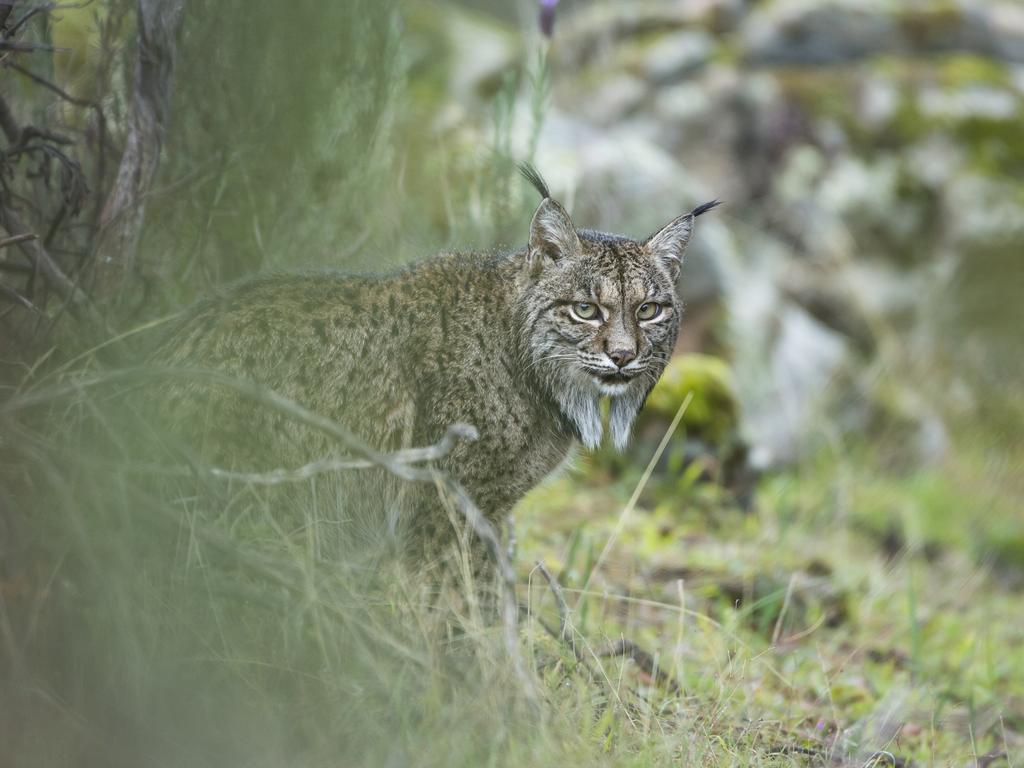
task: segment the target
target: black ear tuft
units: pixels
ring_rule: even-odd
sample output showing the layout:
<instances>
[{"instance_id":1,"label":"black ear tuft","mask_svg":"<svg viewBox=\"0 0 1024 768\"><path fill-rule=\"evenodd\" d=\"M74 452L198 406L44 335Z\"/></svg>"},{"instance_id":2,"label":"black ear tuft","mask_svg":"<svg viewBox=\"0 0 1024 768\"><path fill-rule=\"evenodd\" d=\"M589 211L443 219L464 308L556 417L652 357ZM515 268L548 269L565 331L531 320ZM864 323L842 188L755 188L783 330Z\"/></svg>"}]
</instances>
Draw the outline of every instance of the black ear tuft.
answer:
<instances>
[{"instance_id":1,"label":"black ear tuft","mask_svg":"<svg viewBox=\"0 0 1024 768\"><path fill-rule=\"evenodd\" d=\"M699 205L690 212L676 218L661 230L648 238L644 243L645 247L668 272L673 280L677 279L682 264L684 252L691 236L695 218L721 205L721 200L716 199L709 202Z\"/></svg>"},{"instance_id":2,"label":"black ear tuft","mask_svg":"<svg viewBox=\"0 0 1024 768\"><path fill-rule=\"evenodd\" d=\"M531 221L529 245L530 272L535 275L549 261L556 262L565 257L573 257L581 251L579 239L568 213L557 201L546 197L539 205Z\"/></svg>"},{"instance_id":3,"label":"black ear tuft","mask_svg":"<svg viewBox=\"0 0 1024 768\"><path fill-rule=\"evenodd\" d=\"M523 177L536 189L543 199L549 199L551 196L547 185L543 178L534 166L527 162L519 162L517 167Z\"/></svg>"},{"instance_id":4,"label":"black ear tuft","mask_svg":"<svg viewBox=\"0 0 1024 768\"><path fill-rule=\"evenodd\" d=\"M705 203L696 207L690 214L694 217L699 216L723 204L720 200L716 199L715 200Z\"/></svg>"}]
</instances>

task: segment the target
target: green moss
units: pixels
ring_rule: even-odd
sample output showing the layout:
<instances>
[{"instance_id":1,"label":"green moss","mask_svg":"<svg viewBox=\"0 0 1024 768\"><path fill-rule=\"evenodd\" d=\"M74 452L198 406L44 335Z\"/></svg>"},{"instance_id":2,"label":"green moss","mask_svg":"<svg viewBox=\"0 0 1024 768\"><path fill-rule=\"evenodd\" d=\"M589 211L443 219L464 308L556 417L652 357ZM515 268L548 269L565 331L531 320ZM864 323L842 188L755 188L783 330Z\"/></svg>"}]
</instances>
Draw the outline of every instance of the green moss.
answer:
<instances>
[{"instance_id":1,"label":"green moss","mask_svg":"<svg viewBox=\"0 0 1024 768\"><path fill-rule=\"evenodd\" d=\"M902 94L901 102L887 130L888 137L873 136L868 138L876 145L900 146L913 143L933 134L945 134L966 151L969 160L977 171L1018 178L1024 165L1024 104L1020 104L1017 112L1004 119L985 116L940 117L922 112L918 101L919 89L925 86L938 87L952 92L973 87L1006 88L1010 93L1010 72L1004 64L982 57L963 54L954 54L934 60L900 60L889 57L876 59L872 66L876 73L898 83Z\"/></svg>"},{"instance_id":2,"label":"green moss","mask_svg":"<svg viewBox=\"0 0 1024 768\"><path fill-rule=\"evenodd\" d=\"M720 444L732 433L738 422L738 407L732 375L727 363L720 358L699 354L688 354L674 358L669 364L659 382L649 396L645 411L649 417L671 420L684 400L692 393L692 398L683 417L682 424L688 435L699 437L712 444Z\"/></svg>"},{"instance_id":3,"label":"green moss","mask_svg":"<svg viewBox=\"0 0 1024 768\"><path fill-rule=\"evenodd\" d=\"M938 62L935 68L936 76L941 84L947 87L956 88L979 84L1005 87L1011 86L1010 72L1004 63L980 56L968 54L953 54Z\"/></svg>"},{"instance_id":4,"label":"green moss","mask_svg":"<svg viewBox=\"0 0 1024 768\"><path fill-rule=\"evenodd\" d=\"M974 169L988 175L1008 177L1016 181L1024 170L1024 108L1020 108L1015 115L1008 119L995 119L984 117L972 117L955 124L951 128L956 140L967 149L969 158Z\"/></svg>"},{"instance_id":5,"label":"green moss","mask_svg":"<svg viewBox=\"0 0 1024 768\"><path fill-rule=\"evenodd\" d=\"M856 107L855 90L859 85L862 75L860 68L815 69L803 67L778 68L774 73L785 96L799 105L811 116L832 118L845 127L854 120Z\"/></svg>"},{"instance_id":6,"label":"green moss","mask_svg":"<svg viewBox=\"0 0 1024 768\"><path fill-rule=\"evenodd\" d=\"M901 143L911 143L933 133L936 129L935 121L921 112L917 103L916 94L905 91L901 95L900 102L890 126L890 130L895 139Z\"/></svg>"}]
</instances>

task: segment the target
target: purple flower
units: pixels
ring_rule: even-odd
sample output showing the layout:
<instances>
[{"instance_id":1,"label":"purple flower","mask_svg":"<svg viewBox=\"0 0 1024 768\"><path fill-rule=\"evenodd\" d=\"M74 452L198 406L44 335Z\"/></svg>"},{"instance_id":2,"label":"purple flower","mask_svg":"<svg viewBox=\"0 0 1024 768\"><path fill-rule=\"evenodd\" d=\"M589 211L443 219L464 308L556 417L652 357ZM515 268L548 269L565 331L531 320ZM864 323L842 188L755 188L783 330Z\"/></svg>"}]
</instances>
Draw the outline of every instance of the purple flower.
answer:
<instances>
[{"instance_id":1,"label":"purple flower","mask_svg":"<svg viewBox=\"0 0 1024 768\"><path fill-rule=\"evenodd\" d=\"M555 11L558 4L559 0L540 0L540 6L539 23L541 31L545 37L550 38L552 37L555 21Z\"/></svg>"}]
</instances>

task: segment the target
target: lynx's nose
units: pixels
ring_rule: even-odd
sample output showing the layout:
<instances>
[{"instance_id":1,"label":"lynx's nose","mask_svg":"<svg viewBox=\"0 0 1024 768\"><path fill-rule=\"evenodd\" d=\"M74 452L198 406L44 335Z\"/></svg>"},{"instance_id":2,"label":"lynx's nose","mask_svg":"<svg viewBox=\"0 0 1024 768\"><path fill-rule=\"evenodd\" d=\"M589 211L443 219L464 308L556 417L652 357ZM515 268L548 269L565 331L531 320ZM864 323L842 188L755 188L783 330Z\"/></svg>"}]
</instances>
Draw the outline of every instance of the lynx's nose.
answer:
<instances>
[{"instance_id":1,"label":"lynx's nose","mask_svg":"<svg viewBox=\"0 0 1024 768\"><path fill-rule=\"evenodd\" d=\"M608 350L607 355L617 367L621 368L625 366L636 358L636 354L635 351L627 349Z\"/></svg>"}]
</instances>

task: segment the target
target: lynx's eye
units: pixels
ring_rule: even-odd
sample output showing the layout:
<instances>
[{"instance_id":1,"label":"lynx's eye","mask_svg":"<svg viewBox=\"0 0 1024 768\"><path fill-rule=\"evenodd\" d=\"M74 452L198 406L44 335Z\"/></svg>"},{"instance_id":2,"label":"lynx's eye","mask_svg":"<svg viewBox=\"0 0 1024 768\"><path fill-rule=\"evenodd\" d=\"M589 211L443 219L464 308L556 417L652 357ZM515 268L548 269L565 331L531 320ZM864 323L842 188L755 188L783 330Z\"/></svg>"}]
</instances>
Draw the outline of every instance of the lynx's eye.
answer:
<instances>
[{"instance_id":1,"label":"lynx's eye","mask_svg":"<svg viewBox=\"0 0 1024 768\"><path fill-rule=\"evenodd\" d=\"M595 320L600 318L600 310L596 304L587 302L578 302L571 306L572 313L577 319L585 321Z\"/></svg>"},{"instance_id":2,"label":"lynx's eye","mask_svg":"<svg viewBox=\"0 0 1024 768\"><path fill-rule=\"evenodd\" d=\"M660 315L662 308L660 304L653 302L645 302L638 307L636 314L637 318L642 321L654 319Z\"/></svg>"}]
</instances>

